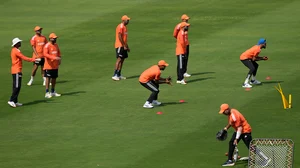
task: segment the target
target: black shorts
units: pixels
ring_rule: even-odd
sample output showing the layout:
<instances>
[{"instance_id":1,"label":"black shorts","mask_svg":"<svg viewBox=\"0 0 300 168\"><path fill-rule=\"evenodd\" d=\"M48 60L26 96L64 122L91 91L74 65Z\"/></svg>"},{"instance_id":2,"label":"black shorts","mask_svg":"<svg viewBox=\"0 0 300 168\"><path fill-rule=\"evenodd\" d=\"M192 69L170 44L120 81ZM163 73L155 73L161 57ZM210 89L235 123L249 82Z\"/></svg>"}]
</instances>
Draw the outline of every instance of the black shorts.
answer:
<instances>
[{"instance_id":1,"label":"black shorts","mask_svg":"<svg viewBox=\"0 0 300 168\"><path fill-rule=\"evenodd\" d=\"M128 58L128 54L127 50L124 49L124 47L119 47L117 48L116 49L116 58L120 57L121 58L123 59Z\"/></svg>"},{"instance_id":2,"label":"black shorts","mask_svg":"<svg viewBox=\"0 0 300 168\"><path fill-rule=\"evenodd\" d=\"M50 70L45 70L44 77L53 78L57 78L58 76L58 69L52 69Z\"/></svg>"},{"instance_id":3,"label":"black shorts","mask_svg":"<svg viewBox=\"0 0 300 168\"><path fill-rule=\"evenodd\" d=\"M42 57L40 61L36 61L32 64L34 64L38 66L44 66L45 59L43 58Z\"/></svg>"}]
</instances>

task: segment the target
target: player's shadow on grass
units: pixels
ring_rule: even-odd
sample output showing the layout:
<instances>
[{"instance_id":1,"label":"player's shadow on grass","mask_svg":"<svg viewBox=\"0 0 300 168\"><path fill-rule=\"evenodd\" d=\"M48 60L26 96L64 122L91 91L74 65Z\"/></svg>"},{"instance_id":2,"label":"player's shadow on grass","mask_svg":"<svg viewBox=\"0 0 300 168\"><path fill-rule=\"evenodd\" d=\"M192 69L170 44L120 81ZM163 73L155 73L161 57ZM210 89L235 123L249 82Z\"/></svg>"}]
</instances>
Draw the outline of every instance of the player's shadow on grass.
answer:
<instances>
[{"instance_id":1,"label":"player's shadow on grass","mask_svg":"<svg viewBox=\"0 0 300 168\"><path fill-rule=\"evenodd\" d=\"M133 75L135 76L130 76L125 79L134 79L139 77L141 75Z\"/></svg>"},{"instance_id":2,"label":"player's shadow on grass","mask_svg":"<svg viewBox=\"0 0 300 168\"><path fill-rule=\"evenodd\" d=\"M62 96L70 96L77 95L82 93L86 93L86 91L76 91L72 92L62 93Z\"/></svg>"},{"instance_id":3,"label":"player's shadow on grass","mask_svg":"<svg viewBox=\"0 0 300 168\"><path fill-rule=\"evenodd\" d=\"M36 100L31 102L25 103L24 102L23 106L35 105L36 104L43 103L47 103L53 101L50 99L45 99L41 100Z\"/></svg>"},{"instance_id":4,"label":"player's shadow on grass","mask_svg":"<svg viewBox=\"0 0 300 168\"><path fill-rule=\"evenodd\" d=\"M60 84L70 82L67 80L58 80L55 82Z\"/></svg>"},{"instance_id":5,"label":"player's shadow on grass","mask_svg":"<svg viewBox=\"0 0 300 168\"><path fill-rule=\"evenodd\" d=\"M214 72L200 72L196 73L192 73L191 76L195 76L200 75L209 74L216 73Z\"/></svg>"},{"instance_id":6,"label":"player's shadow on grass","mask_svg":"<svg viewBox=\"0 0 300 168\"><path fill-rule=\"evenodd\" d=\"M215 77L204 77L206 78L201 78L189 80L187 80L187 83L191 83L205 80L211 79L215 79Z\"/></svg>"},{"instance_id":7,"label":"player's shadow on grass","mask_svg":"<svg viewBox=\"0 0 300 168\"><path fill-rule=\"evenodd\" d=\"M163 103L159 106L175 105L181 104L185 104L188 102L182 102L184 103L180 102L161 102Z\"/></svg>"},{"instance_id":8,"label":"player's shadow on grass","mask_svg":"<svg viewBox=\"0 0 300 168\"><path fill-rule=\"evenodd\" d=\"M283 83L285 81L265 81L260 83L265 84L270 84L279 83Z\"/></svg>"}]
</instances>

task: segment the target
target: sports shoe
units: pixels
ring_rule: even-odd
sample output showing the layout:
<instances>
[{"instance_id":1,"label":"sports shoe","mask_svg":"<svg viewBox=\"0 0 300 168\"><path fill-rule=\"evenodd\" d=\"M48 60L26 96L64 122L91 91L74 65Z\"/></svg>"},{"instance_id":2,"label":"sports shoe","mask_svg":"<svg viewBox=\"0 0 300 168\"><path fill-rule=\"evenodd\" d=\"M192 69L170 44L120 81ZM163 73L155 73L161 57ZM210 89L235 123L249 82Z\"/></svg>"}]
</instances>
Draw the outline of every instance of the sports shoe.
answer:
<instances>
[{"instance_id":1,"label":"sports shoe","mask_svg":"<svg viewBox=\"0 0 300 168\"><path fill-rule=\"evenodd\" d=\"M33 82L33 80L31 80L26 84L29 86L31 86Z\"/></svg>"},{"instance_id":2,"label":"sports shoe","mask_svg":"<svg viewBox=\"0 0 300 168\"><path fill-rule=\"evenodd\" d=\"M24 104L18 102L14 104L17 106L18 107L23 105Z\"/></svg>"},{"instance_id":3,"label":"sports shoe","mask_svg":"<svg viewBox=\"0 0 300 168\"><path fill-rule=\"evenodd\" d=\"M151 103L147 102L142 106L145 108L153 108L154 107Z\"/></svg>"},{"instance_id":4,"label":"sports shoe","mask_svg":"<svg viewBox=\"0 0 300 168\"><path fill-rule=\"evenodd\" d=\"M156 101L158 100L153 100L152 105L157 105L158 106L162 104L163 103Z\"/></svg>"},{"instance_id":5,"label":"sports shoe","mask_svg":"<svg viewBox=\"0 0 300 168\"><path fill-rule=\"evenodd\" d=\"M252 88L252 86L250 84L246 83L245 83L241 86L244 88Z\"/></svg>"},{"instance_id":6,"label":"sports shoe","mask_svg":"<svg viewBox=\"0 0 300 168\"><path fill-rule=\"evenodd\" d=\"M186 84L187 84L184 79L180 81L178 79L176 83L185 85Z\"/></svg>"},{"instance_id":7,"label":"sports shoe","mask_svg":"<svg viewBox=\"0 0 300 168\"><path fill-rule=\"evenodd\" d=\"M263 161L261 166L264 167L269 166L267 165L271 162L271 158L268 159L264 161Z\"/></svg>"},{"instance_id":8,"label":"sports shoe","mask_svg":"<svg viewBox=\"0 0 300 168\"><path fill-rule=\"evenodd\" d=\"M127 78L123 76L119 76L119 79L124 80Z\"/></svg>"},{"instance_id":9,"label":"sports shoe","mask_svg":"<svg viewBox=\"0 0 300 168\"><path fill-rule=\"evenodd\" d=\"M250 84L253 84L257 85L261 84L261 82L257 80L252 80L251 79Z\"/></svg>"},{"instance_id":10,"label":"sports shoe","mask_svg":"<svg viewBox=\"0 0 300 168\"><path fill-rule=\"evenodd\" d=\"M221 165L225 167L234 166L236 164L231 160L226 161L224 164Z\"/></svg>"},{"instance_id":11,"label":"sports shoe","mask_svg":"<svg viewBox=\"0 0 300 168\"><path fill-rule=\"evenodd\" d=\"M190 77L191 75L187 73L184 73L184 77Z\"/></svg>"},{"instance_id":12,"label":"sports shoe","mask_svg":"<svg viewBox=\"0 0 300 168\"><path fill-rule=\"evenodd\" d=\"M16 106L16 104L12 101L8 101L8 103L11 107L15 108Z\"/></svg>"},{"instance_id":13,"label":"sports shoe","mask_svg":"<svg viewBox=\"0 0 300 168\"><path fill-rule=\"evenodd\" d=\"M43 81L43 86L45 86L46 85L46 81Z\"/></svg>"},{"instance_id":14,"label":"sports shoe","mask_svg":"<svg viewBox=\"0 0 300 168\"><path fill-rule=\"evenodd\" d=\"M116 81L119 81L121 79L117 76L113 76L112 79Z\"/></svg>"},{"instance_id":15,"label":"sports shoe","mask_svg":"<svg viewBox=\"0 0 300 168\"><path fill-rule=\"evenodd\" d=\"M54 92L50 94L52 95L50 96L55 97L60 97L62 95L55 92Z\"/></svg>"},{"instance_id":16,"label":"sports shoe","mask_svg":"<svg viewBox=\"0 0 300 168\"><path fill-rule=\"evenodd\" d=\"M52 96L50 92L48 92L45 94L45 98L52 98Z\"/></svg>"}]
</instances>

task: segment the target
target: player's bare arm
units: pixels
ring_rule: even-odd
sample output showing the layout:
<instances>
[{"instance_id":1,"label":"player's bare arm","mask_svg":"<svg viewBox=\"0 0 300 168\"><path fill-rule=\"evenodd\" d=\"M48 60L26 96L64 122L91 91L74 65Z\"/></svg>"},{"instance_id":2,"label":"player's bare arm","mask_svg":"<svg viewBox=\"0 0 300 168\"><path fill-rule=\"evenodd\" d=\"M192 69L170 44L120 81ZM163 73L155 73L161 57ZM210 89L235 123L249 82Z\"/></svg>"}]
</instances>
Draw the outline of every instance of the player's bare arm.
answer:
<instances>
[{"instance_id":1,"label":"player's bare arm","mask_svg":"<svg viewBox=\"0 0 300 168\"><path fill-rule=\"evenodd\" d=\"M124 41L122 37L122 33L119 32L118 35L118 37L121 43L125 50L128 50L128 46Z\"/></svg>"},{"instance_id":2,"label":"player's bare arm","mask_svg":"<svg viewBox=\"0 0 300 168\"><path fill-rule=\"evenodd\" d=\"M237 128L236 137L234 141L234 145L237 145L238 144L238 140L240 137L242 133L242 128L243 130L242 126L240 126Z\"/></svg>"},{"instance_id":3,"label":"player's bare arm","mask_svg":"<svg viewBox=\"0 0 300 168\"><path fill-rule=\"evenodd\" d=\"M34 46L32 46L33 52L34 52L37 57L38 55L38 54Z\"/></svg>"}]
</instances>

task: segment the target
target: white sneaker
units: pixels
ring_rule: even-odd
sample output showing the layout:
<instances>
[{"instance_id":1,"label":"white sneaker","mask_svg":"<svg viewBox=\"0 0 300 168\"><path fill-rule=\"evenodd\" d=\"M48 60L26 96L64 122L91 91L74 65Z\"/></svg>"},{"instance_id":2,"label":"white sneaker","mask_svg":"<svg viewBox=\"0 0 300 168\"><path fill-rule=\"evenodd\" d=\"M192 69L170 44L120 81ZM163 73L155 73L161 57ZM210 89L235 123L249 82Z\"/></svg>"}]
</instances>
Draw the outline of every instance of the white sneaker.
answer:
<instances>
[{"instance_id":1,"label":"white sneaker","mask_svg":"<svg viewBox=\"0 0 300 168\"><path fill-rule=\"evenodd\" d=\"M62 95L60 94L59 94L55 92L50 94L52 95L50 96L55 97L60 97Z\"/></svg>"},{"instance_id":2,"label":"white sneaker","mask_svg":"<svg viewBox=\"0 0 300 168\"><path fill-rule=\"evenodd\" d=\"M184 77L190 77L191 75L187 73L184 73Z\"/></svg>"},{"instance_id":3,"label":"white sneaker","mask_svg":"<svg viewBox=\"0 0 300 168\"><path fill-rule=\"evenodd\" d=\"M33 82L33 80L31 80L26 84L29 86L31 86Z\"/></svg>"},{"instance_id":4,"label":"white sneaker","mask_svg":"<svg viewBox=\"0 0 300 168\"><path fill-rule=\"evenodd\" d=\"M253 84L257 85L261 84L261 82L257 80L252 80L251 79L250 84Z\"/></svg>"},{"instance_id":5,"label":"white sneaker","mask_svg":"<svg viewBox=\"0 0 300 168\"><path fill-rule=\"evenodd\" d=\"M158 100L153 100L152 105L157 105L158 106L162 104L163 103L156 101Z\"/></svg>"},{"instance_id":6,"label":"white sneaker","mask_svg":"<svg viewBox=\"0 0 300 168\"><path fill-rule=\"evenodd\" d=\"M252 88L252 87L249 83L245 83L241 86L244 88Z\"/></svg>"},{"instance_id":7,"label":"white sneaker","mask_svg":"<svg viewBox=\"0 0 300 168\"><path fill-rule=\"evenodd\" d=\"M52 96L50 92L48 92L45 94L45 98L52 98Z\"/></svg>"},{"instance_id":8,"label":"white sneaker","mask_svg":"<svg viewBox=\"0 0 300 168\"><path fill-rule=\"evenodd\" d=\"M119 81L121 79L117 76L113 76L112 79L116 81Z\"/></svg>"},{"instance_id":9,"label":"white sneaker","mask_svg":"<svg viewBox=\"0 0 300 168\"><path fill-rule=\"evenodd\" d=\"M180 81L178 81L178 79L176 83L181 84L185 84L183 85L187 84L184 79Z\"/></svg>"},{"instance_id":10,"label":"white sneaker","mask_svg":"<svg viewBox=\"0 0 300 168\"><path fill-rule=\"evenodd\" d=\"M14 104L17 106L18 107L23 105L24 104L18 102Z\"/></svg>"},{"instance_id":11,"label":"white sneaker","mask_svg":"<svg viewBox=\"0 0 300 168\"><path fill-rule=\"evenodd\" d=\"M43 86L45 86L46 85L46 81L43 81Z\"/></svg>"},{"instance_id":12,"label":"white sneaker","mask_svg":"<svg viewBox=\"0 0 300 168\"><path fill-rule=\"evenodd\" d=\"M155 107L151 104L147 102L142 106L145 108L152 108Z\"/></svg>"},{"instance_id":13,"label":"white sneaker","mask_svg":"<svg viewBox=\"0 0 300 168\"><path fill-rule=\"evenodd\" d=\"M120 76L119 79L124 80L127 78L123 76Z\"/></svg>"},{"instance_id":14,"label":"white sneaker","mask_svg":"<svg viewBox=\"0 0 300 168\"><path fill-rule=\"evenodd\" d=\"M16 106L16 104L12 101L8 101L8 103L10 106L15 108Z\"/></svg>"}]
</instances>

